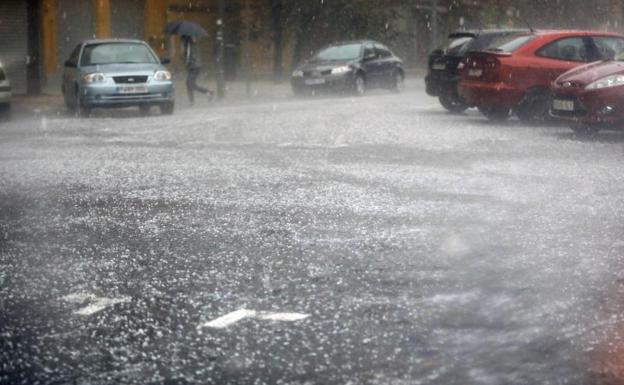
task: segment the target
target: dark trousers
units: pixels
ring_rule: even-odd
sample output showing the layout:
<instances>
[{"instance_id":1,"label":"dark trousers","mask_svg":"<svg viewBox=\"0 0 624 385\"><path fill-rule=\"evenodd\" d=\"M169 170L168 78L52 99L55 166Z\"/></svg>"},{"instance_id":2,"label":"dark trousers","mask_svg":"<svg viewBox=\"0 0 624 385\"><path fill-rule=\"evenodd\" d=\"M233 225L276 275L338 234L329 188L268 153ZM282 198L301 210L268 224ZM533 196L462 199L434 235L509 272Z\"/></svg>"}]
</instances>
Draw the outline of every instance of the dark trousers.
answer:
<instances>
[{"instance_id":1,"label":"dark trousers","mask_svg":"<svg viewBox=\"0 0 624 385\"><path fill-rule=\"evenodd\" d=\"M204 94L210 92L209 90L203 87L199 86L196 82L201 70L200 68L189 68L187 77L186 82L187 91L189 100L192 104L194 101L194 90Z\"/></svg>"}]
</instances>

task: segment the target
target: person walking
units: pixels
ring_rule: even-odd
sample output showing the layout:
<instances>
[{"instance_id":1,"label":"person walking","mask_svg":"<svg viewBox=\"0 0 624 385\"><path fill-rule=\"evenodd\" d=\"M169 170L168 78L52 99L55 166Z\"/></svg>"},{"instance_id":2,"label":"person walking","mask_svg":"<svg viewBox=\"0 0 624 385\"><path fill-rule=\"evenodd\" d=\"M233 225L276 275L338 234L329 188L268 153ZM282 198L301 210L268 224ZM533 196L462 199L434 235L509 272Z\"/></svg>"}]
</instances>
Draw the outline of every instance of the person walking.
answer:
<instances>
[{"instance_id":1,"label":"person walking","mask_svg":"<svg viewBox=\"0 0 624 385\"><path fill-rule=\"evenodd\" d=\"M203 94L208 94L212 100L213 95L212 91L197 84L197 78L199 77L201 70L201 57L198 46L197 46L195 37L187 36L182 36L184 47L185 63L187 70L187 75L186 84L188 97L192 106L194 103L194 91L197 91Z\"/></svg>"}]
</instances>

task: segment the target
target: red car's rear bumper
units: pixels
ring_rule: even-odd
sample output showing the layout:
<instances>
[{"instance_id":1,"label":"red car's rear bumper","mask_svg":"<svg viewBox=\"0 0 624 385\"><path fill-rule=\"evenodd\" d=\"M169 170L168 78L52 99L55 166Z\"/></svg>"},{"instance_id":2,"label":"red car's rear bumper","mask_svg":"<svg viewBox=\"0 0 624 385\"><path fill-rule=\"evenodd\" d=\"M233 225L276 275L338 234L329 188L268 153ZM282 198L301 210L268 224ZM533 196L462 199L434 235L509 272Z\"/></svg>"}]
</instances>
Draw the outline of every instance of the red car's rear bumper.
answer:
<instances>
[{"instance_id":1,"label":"red car's rear bumper","mask_svg":"<svg viewBox=\"0 0 624 385\"><path fill-rule=\"evenodd\" d=\"M495 82L489 83L481 81L471 81L463 80L459 83L458 90L460 97L470 105L478 107L483 106L498 106L511 108L515 106L521 101L523 94L523 90L519 90L511 85L503 82Z\"/></svg>"}]
</instances>

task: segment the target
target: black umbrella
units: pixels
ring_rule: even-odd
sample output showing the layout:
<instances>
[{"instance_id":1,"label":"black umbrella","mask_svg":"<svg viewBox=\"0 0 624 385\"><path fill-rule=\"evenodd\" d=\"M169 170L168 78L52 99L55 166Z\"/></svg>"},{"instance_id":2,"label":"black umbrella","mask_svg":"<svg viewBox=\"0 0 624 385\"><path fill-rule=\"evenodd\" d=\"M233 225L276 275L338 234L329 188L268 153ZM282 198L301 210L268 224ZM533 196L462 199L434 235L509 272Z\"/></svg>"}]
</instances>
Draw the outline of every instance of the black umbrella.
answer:
<instances>
[{"instance_id":1,"label":"black umbrella","mask_svg":"<svg viewBox=\"0 0 624 385\"><path fill-rule=\"evenodd\" d=\"M203 37L208 36L208 33L199 25L193 22L187 21L174 21L167 24L165 28L164 32L169 34L185 36L194 37Z\"/></svg>"}]
</instances>

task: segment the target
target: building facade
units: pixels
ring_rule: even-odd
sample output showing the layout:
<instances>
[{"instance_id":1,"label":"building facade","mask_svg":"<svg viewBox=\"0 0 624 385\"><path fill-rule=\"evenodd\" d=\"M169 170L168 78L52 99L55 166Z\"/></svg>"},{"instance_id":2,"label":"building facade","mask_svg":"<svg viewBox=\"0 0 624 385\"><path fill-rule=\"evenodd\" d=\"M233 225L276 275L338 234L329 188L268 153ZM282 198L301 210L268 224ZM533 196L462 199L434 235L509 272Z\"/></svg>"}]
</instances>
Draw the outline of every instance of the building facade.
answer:
<instances>
[{"instance_id":1,"label":"building facade","mask_svg":"<svg viewBox=\"0 0 624 385\"><path fill-rule=\"evenodd\" d=\"M215 43L218 0L0 0L0 61L7 71L16 93L36 93L59 82L64 62L75 45L83 40L93 38L138 38L147 41L160 56L171 59L173 72L183 71L180 38L163 33L168 22L179 20L195 21L207 30L209 36L199 41L207 76L215 72ZM444 39L447 32L459 28L479 28L487 26L522 26L522 20L530 20L535 28L588 28L624 31L623 0L595 0L584 2L568 0L352 0L373 13L377 9L394 9L384 26L392 32L383 34L385 41L410 64L422 64L429 50ZM312 3L308 0L223 0L225 4L225 65L227 78L265 77L291 68L295 61L309 55L310 51L331 40L342 39L354 20L347 15L337 16L328 11L329 2ZM317 8L326 7L325 13L313 9L307 15L325 18L313 21L288 14L294 10ZM365 37L378 38L370 27ZM302 23L310 27L302 32ZM276 9L283 13L276 18Z\"/></svg>"}]
</instances>

